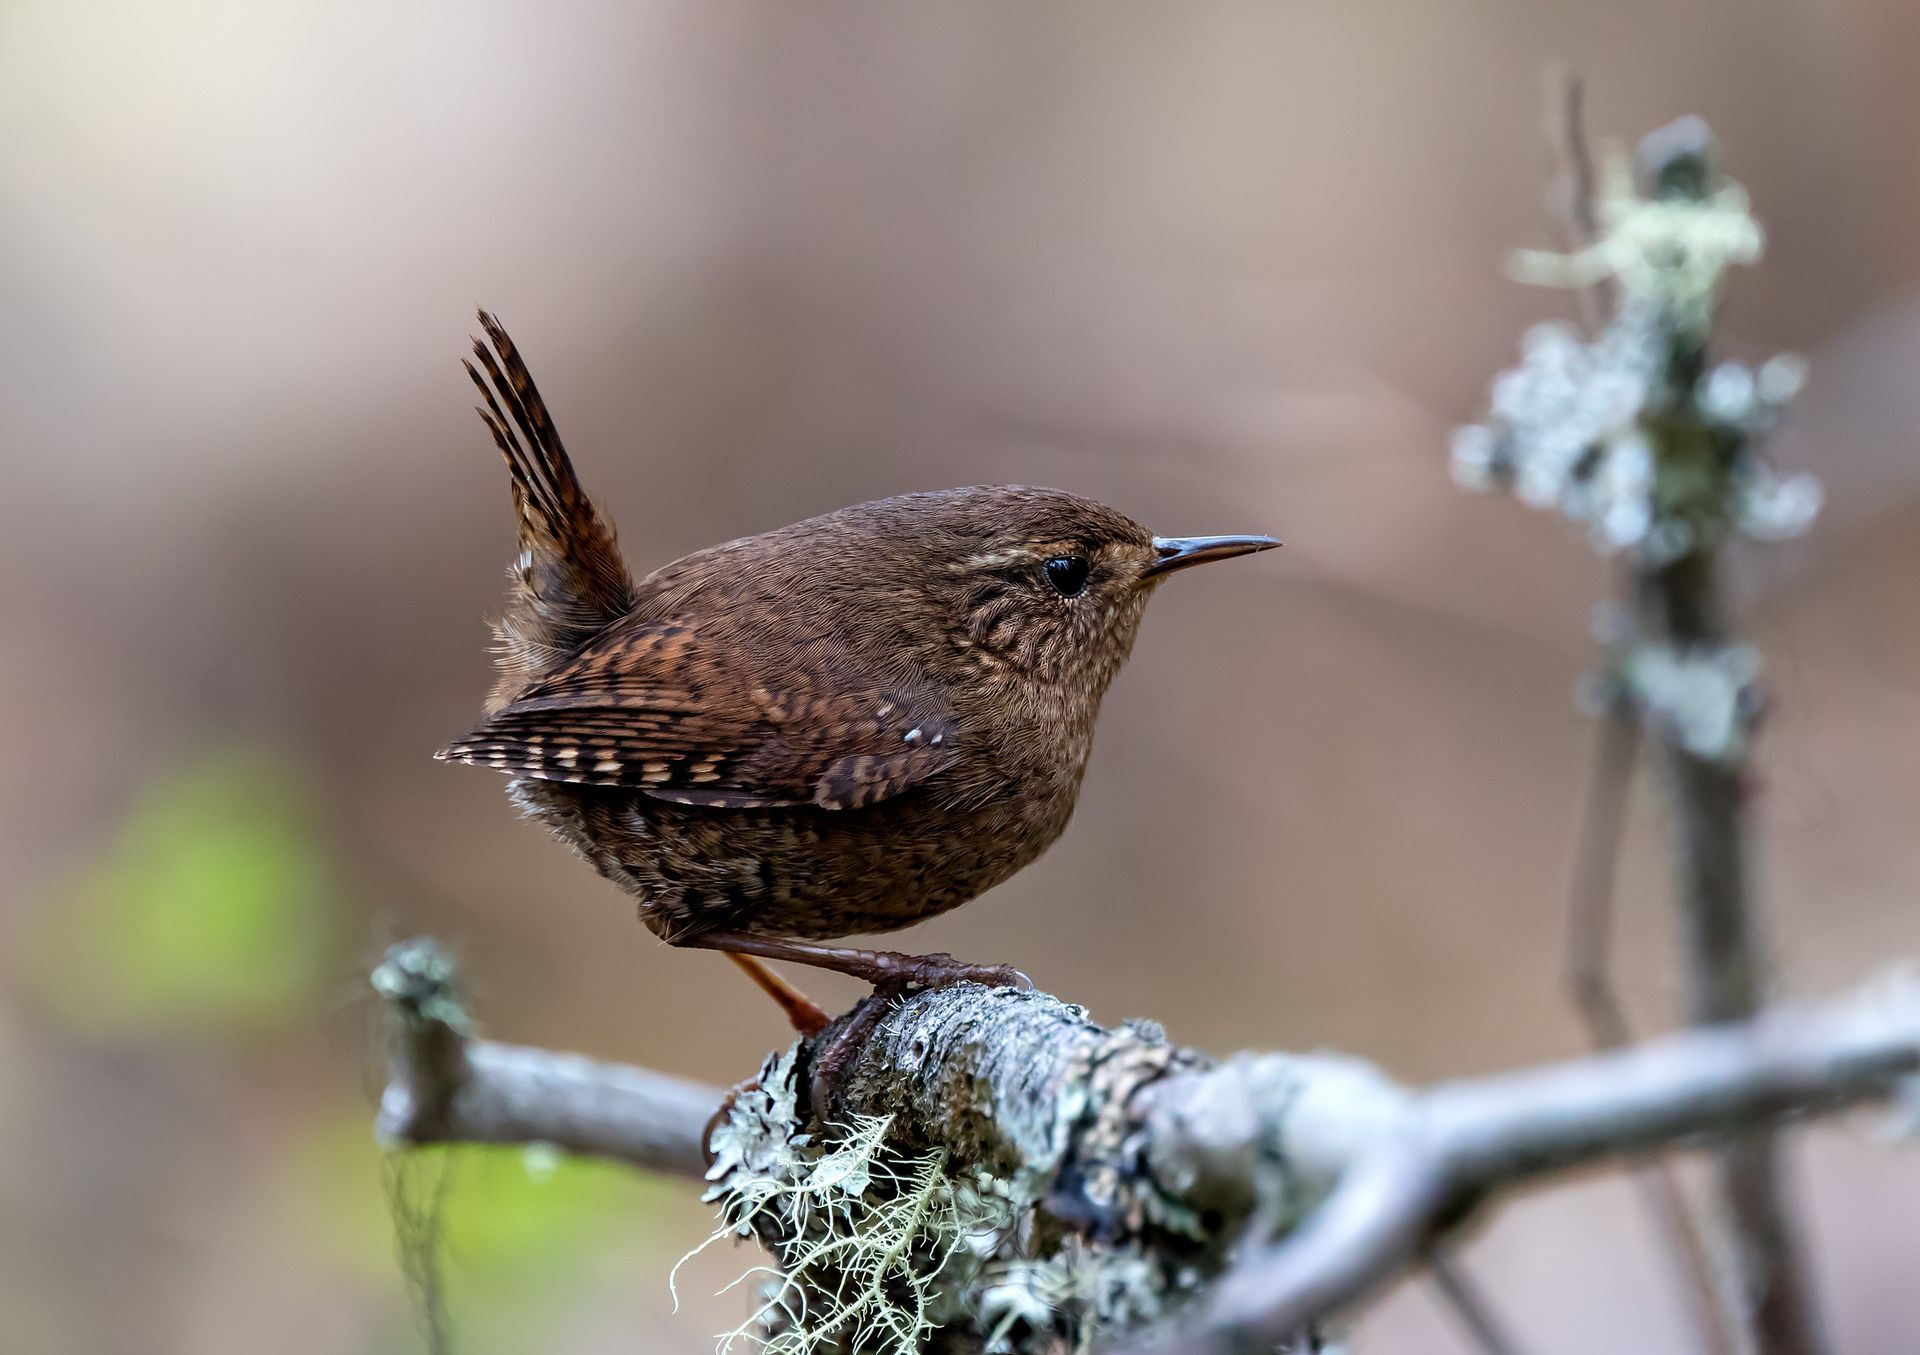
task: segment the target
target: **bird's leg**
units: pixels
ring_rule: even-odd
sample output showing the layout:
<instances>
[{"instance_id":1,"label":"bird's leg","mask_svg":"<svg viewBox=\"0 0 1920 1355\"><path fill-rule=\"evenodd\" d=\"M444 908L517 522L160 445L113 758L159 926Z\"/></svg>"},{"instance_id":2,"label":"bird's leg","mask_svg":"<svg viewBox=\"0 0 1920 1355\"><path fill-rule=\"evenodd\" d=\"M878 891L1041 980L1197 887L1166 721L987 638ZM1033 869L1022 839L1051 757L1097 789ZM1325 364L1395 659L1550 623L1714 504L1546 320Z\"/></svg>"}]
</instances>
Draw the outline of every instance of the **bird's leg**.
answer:
<instances>
[{"instance_id":1,"label":"bird's leg","mask_svg":"<svg viewBox=\"0 0 1920 1355\"><path fill-rule=\"evenodd\" d=\"M920 956L831 945L795 939L753 936L735 932L711 931L685 938L677 944L723 951L738 957L753 956L833 970L872 983L878 988L939 987L964 981L995 987L1032 988L1031 979L1010 966L967 964L943 953Z\"/></svg>"},{"instance_id":2,"label":"bird's leg","mask_svg":"<svg viewBox=\"0 0 1920 1355\"><path fill-rule=\"evenodd\" d=\"M782 1008L795 1031L807 1038L815 1036L831 1022L824 1010L803 993L762 962L746 954L729 951L726 956L737 965Z\"/></svg>"}]
</instances>

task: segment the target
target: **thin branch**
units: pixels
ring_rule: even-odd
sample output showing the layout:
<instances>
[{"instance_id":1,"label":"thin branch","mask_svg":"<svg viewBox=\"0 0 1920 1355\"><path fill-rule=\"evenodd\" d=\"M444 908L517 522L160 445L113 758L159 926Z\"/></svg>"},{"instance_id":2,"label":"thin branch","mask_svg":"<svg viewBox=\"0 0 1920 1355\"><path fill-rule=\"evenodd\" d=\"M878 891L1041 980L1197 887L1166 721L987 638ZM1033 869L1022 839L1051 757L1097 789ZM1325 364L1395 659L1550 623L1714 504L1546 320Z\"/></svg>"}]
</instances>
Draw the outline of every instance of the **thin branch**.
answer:
<instances>
[{"instance_id":1,"label":"thin branch","mask_svg":"<svg viewBox=\"0 0 1920 1355\"><path fill-rule=\"evenodd\" d=\"M1920 992L1910 987L1822 1009L1780 1009L1748 1023L1671 1035L1573 1063L1436 1088L1413 1099L1402 1119L1359 1151L1334 1193L1292 1237L1250 1259L1217 1285L1189 1324L1164 1343L1137 1347L1142 1354L1223 1355L1270 1347L1330 1313L1348 1309L1418 1259L1424 1248L1495 1190L1599 1160L1621 1157L1749 1124L1885 1096L1920 1066Z\"/></svg>"},{"instance_id":2,"label":"thin branch","mask_svg":"<svg viewBox=\"0 0 1920 1355\"><path fill-rule=\"evenodd\" d=\"M1735 533L1773 541L1806 529L1818 495L1804 480L1793 494L1757 451L1756 438L1777 417L1798 383L1790 363L1772 394L1742 365L1710 366L1714 314L1727 268L1759 259L1764 238L1741 189L1719 173L1711 129L1697 117L1681 118L1641 139L1635 157L1636 188L1611 187L1595 222L1581 214L1587 171L1577 85L1565 76L1556 96L1571 235L1604 225L1602 237L1572 256L1521 255L1516 275L1566 286L1609 280L1616 307L1606 330L1585 344L1552 326L1531 333L1521 365L1495 383L1490 422L1458 430L1454 442L1455 477L1474 487L1506 487L1582 522L1602 552L1625 551L1632 564L1633 635L1616 647L1619 671L1661 760L1673 810L1690 1016L1700 1024L1748 1018L1767 1000L1768 975L1763 934L1749 888L1744 794L1749 740L1755 714L1757 655L1731 640L1716 576L1722 542ZM1715 1189L1733 1276L1730 1308L1745 1343L1759 1355L1816 1355L1824 1348L1784 1189L1776 1145L1762 1132L1729 1147L1716 1166ZM1626 1029L1600 982L1584 983L1583 1008L1606 1039L1620 1038Z\"/></svg>"},{"instance_id":3,"label":"thin branch","mask_svg":"<svg viewBox=\"0 0 1920 1355\"><path fill-rule=\"evenodd\" d=\"M1598 719L1587 787L1579 818L1568 883L1566 964L1568 988L1596 1049L1616 1048L1632 1038L1624 1012L1612 983L1609 960L1615 878L1621 843L1627 794L1640 739L1639 725L1628 701L1610 695Z\"/></svg>"},{"instance_id":4,"label":"thin branch","mask_svg":"<svg viewBox=\"0 0 1920 1355\"><path fill-rule=\"evenodd\" d=\"M1596 204L1597 180L1585 130L1584 84L1578 72L1563 64L1553 64L1546 69L1544 131L1556 169L1549 186L1550 205L1561 222L1569 254L1589 247L1601 234ZM1598 327L1608 305L1608 284L1602 282L1578 289L1583 318L1590 330Z\"/></svg>"},{"instance_id":5,"label":"thin branch","mask_svg":"<svg viewBox=\"0 0 1920 1355\"><path fill-rule=\"evenodd\" d=\"M1735 1324L1697 1218L1669 1159L1658 1155L1633 1172L1634 1183L1642 1194L1645 1207L1661 1230L1666 1250L1673 1256L1686 1282L1682 1287L1701 1346L1712 1355L1736 1355Z\"/></svg>"},{"instance_id":6,"label":"thin branch","mask_svg":"<svg viewBox=\"0 0 1920 1355\"><path fill-rule=\"evenodd\" d=\"M1701 758L1668 734L1661 735L1662 757L1673 802L1690 1017L1700 1024L1742 1019L1759 1010L1767 993L1767 961L1759 923L1750 904L1744 765ZM1716 1188L1728 1229L1735 1294L1760 1355L1818 1355L1825 1347L1786 1199L1777 1141L1763 1132L1730 1144L1716 1165ZM1649 631L1684 648L1725 643L1713 556L1699 551L1647 576L1644 611Z\"/></svg>"},{"instance_id":7,"label":"thin branch","mask_svg":"<svg viewBox=\"0 0 1920 1355\"><path fill-rule=\"evenodd\" d=\"M574 1153L616 1159L644 1169L700 1180L707 1168L702 1135L725 1095L718 1090L666 1075L588 1058L472 1038L453 986L453 962L436 943L423 939L394 945L372 979L390 1011L389 1081L382 1098L375 1131L385 1143L414 1146L439 1143L547 1144Z\"/></svg>"},{"instance_id":8,"label":"thin branch","mask_svg":"<svg viewBox=\"0 0 1920 1355\"><path fill-rule=\"evenodd\" d=\"M1610 958L1614 887L1632 771L1640 743L1639 722L1625 694L1609 691L1598 717L1588 781L1572 856L1567 895L1567 971L1569 988L1595 1049L1617 1048L1631 1039L1631 1030L1612 980ZM1634 1171L1635 1182L1683 1279L1692 1320L1703 1349L1711 1355L1735 1355L1736 1319L1720 1286L1701 1229L1670 1162L1657 1155Z\"/></svg>"},{"instance_id":9,"label":"thin branch","mask_svg":"<svg viewBox=\"0 0 1920 1355\"><path fill-rule=\"evenodd\" d=\"M1611 977L1610 952L1615 875L1622 842L1625 806L1640 739L1637 716L1623 692L1609 691L1600 715L1586 797L1572 859L1567 906L1569 988L1595 1048L1615 1048L1631 1039L1631 1030ZM1720 1284L1698 1219L1669 1163L1656 1156L1634 1172L1636 1183L1682 1278L1693 1326L1707 1355L1736 1355L1736 1336L1741 1324L1726 1288ZM1576 69L1555 63L1545 72L1545 132L1556 166L1549 191L1570 255L1592 246L1602 233L1596 200L1597 180L1585 126L1584 83ZM1605 281L1577 289L1588 330L1597 329L1613 298Z\"/></svg>"}]
</instances>

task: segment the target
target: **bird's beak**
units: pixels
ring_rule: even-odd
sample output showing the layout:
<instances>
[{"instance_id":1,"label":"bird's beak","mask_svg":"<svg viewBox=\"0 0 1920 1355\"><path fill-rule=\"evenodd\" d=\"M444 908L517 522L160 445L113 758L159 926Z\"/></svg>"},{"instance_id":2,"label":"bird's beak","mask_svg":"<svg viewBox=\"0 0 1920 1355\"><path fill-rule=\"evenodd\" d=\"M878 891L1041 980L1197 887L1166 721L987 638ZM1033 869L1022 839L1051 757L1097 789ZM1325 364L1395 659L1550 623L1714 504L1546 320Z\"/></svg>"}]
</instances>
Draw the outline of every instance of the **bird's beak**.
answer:
<instances>
[{"instance_id":1,"label":"bird's beak","mask_svg":"<svg viewBox=\"0 0 1920 1355\"><path fill-rule=\"evenodd\" d=\"M1157 558L1143 573L1142 580L1155 579L1166 574L1204 563L1266 550L1282 545L1277 539L1262 535L1224 535L1175 538L1154 537L1152 542Z\"/></svg>"}]
</instances>

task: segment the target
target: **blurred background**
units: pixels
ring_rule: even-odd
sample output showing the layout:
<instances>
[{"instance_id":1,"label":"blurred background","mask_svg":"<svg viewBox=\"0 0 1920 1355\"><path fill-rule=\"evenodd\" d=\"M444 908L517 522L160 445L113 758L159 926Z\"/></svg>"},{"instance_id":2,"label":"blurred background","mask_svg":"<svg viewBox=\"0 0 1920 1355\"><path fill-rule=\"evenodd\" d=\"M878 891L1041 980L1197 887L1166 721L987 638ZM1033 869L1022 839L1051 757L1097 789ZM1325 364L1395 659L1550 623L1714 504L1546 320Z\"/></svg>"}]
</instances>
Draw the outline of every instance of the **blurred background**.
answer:
<instances>
[{"instance_id":1,"label":"blurred background","mask_svg":"<svg viewBox=\"0 0 1920 1355\"><path fill-rule=\"evenodd\" d=\"M1781 463L1822 476L1830 506L1809 540L1749 562L1742 592L1779 696L1763 747L1764 874L1786 989L1824 994L1920 950L1920 381L1920 9L1896 0L1658 4L808 4L589 0L534 6L8 0L0 10L0 704L0 1348L45 1354L420 1351L369 1124L380 1079L366 972L387 940L430 930L456 945L488 1031L731 1083L788 1035L722 958L658 946L622 897L509 810L498 777L427 756L476 715L511 535L505 476L458 367L477 302L498 310L530 359L577 460L639 567L862 498L983 481L1049 482L1102 498L1167 533L1272 530L1287 549L1166 588L1108 704L1075 827L1037 866L904 942L1019 966L1105 1020L1149 1015L1201 1048L1338 1046L1424 1080L1572 1054L1584 1044L1559 987L1560 889L1588 730L1570 700L1608 573L1566 523L1449 484L1444 448L1529 324L1573 303L1504 280L1511 247L1552 245L1540 74L1557 57L1586 73L1594 133L1629 139L1686 111L1710 118L1771 234L1766 264L1735 277L1723 334L1733 356L1805 352L1813 382L1774 444ZM675 1314L665 1272L711 1225L685 1185L503 1152L409 1170L413 1198L445 1172L448 1305L459 1351L699 1351L742 1314L741 1294L709 1297L754 1257L718 1248L684 1273ZM1685 1350L1684 1315L1632 1189L1601 1174L1501 1212L1467 1256L1524 1339L1563 1355ZM1793 1154L1825 1311L1843 1352L1912 1350L1919 1325L1920 1157L1880 1142L1867 1122L1809 1133ZM1676 1012L1658 800L1636 787L1618 966L1644 1029ZM1418 1281L1362 1325L1367 1355L1466 1349ZM841 1005L853 986L807 973L804 986Z\"/></svg>"}]
</instances>

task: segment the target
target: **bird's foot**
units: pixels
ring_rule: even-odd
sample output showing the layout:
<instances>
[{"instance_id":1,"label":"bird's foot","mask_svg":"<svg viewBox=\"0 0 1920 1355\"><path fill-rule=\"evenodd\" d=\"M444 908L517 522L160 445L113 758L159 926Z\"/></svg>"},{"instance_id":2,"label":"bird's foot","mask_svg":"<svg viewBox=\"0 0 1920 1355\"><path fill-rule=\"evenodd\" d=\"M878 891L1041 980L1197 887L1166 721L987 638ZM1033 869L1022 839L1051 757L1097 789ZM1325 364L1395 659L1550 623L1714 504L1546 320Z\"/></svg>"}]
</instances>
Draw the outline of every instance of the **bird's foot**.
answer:
<instances>
[{"instance_id":1,"label":"bird's foot","mask_svg":"<svg viewBox=\"0 0 1920 1355\"><path fill-rule=\"evenodd\" d=\"M910 955L887 952L871 952L876 964L872 973L865 976L879 989L939 988L959 983L973 983L988 987L1003 987L1031 991L1034 986L1028 975L1008 965L985 965L963 962L946 953Z\"/></svg>"},{"instance_id":2,"label":"bird's foot","mask_svg":"<svg viewBox=\"0 0 1920 1355\"><path fill-rule=\"evenodd\" d=\"M860 1001L836 1028L803 1032L812 1043L808 1088L812 1113L827 1123L844 1118L840 1093L849 1070L886 1014L908 993L964 983L1029 991L1034 987L1028 976L1009 966L969 964L944 953L918 955L822 946L801 942L753 942L764 954L776 951L786 959L802 959L872 983L874 992Z\"/></svg>"},{"instance_id":3,"label":"bird's foot","mask_svg":"<svg viewBox=\"0 0 1920 1355\"><path fill-rule=\"evenodd\" d=\"M829 969L868 982L880 991L897 993L912 989L930 989L966 982L1031 991L1033 984L1027 976L1010 966L969 964L944 953L917 955L828 945L808 940L754 936L730 931L696 934L675 943L725 951L737 956L753 956Z\"/></svg>"}]
</instances>

